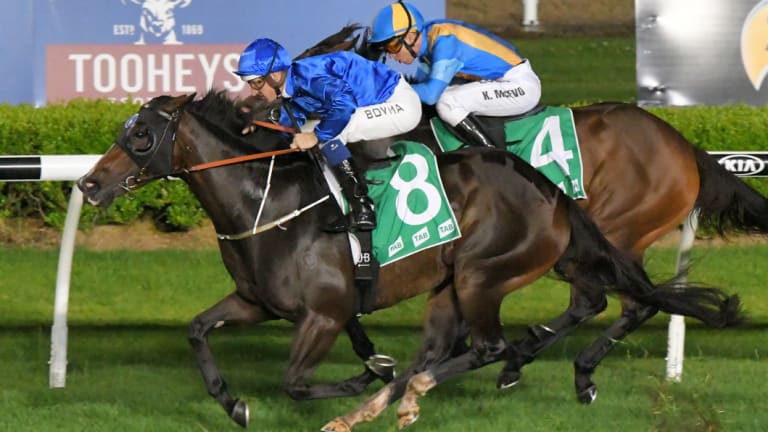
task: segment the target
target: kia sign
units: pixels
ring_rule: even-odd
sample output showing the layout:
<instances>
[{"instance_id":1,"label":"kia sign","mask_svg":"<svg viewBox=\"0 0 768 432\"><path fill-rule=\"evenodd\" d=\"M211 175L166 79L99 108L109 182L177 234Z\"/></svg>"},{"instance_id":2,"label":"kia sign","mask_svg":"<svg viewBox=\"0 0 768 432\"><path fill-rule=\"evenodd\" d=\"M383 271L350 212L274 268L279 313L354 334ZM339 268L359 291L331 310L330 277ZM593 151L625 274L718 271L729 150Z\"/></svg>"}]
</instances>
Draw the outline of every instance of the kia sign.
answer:
<instances>
[{"instance_id":1,"label":"kia sign","mask_svg":"<svg viewBox=\"0 0 768 432\"><path fill-rule=\"evenodd\" d=\"M710 151L709 154L718 161L718 163L730 172L738 176L747 177L764 177L768 176L768 151L746 152Z\"/></svg>"},{"instance_id":2,"label":"kia sign","mask_svg":"<svg viewBox=\"0 0 768 432\"><path fill-rule=\"evenodd\" d=\"M162 94L204 93L212 88L229 92L234 96L247 94L246 87L234 73L241 50L256 38L269 37L278 41L294 56L350 23L369 25L376 12L392 0L357 1L343 0L299 0L268 2L257 0L72 0L62 1L40 0L4 0L0 18L0 69L7 85L0 87L0 102L31 102L37 105L79 98L99 98L143 101ZM426 0L411 0L428 19L445 17L445 3ZM416 68L389 64L401 72L414 73Z\"/></svg>"},{"instance_id":3,"label":"kia sign","mask_svg":"<svg viewBox=\"0 0 768 432\"><path fill-rule=\"evenodd\" d=\"M640 105L711 105L744 103L763 106L768 100L768 86L764 81L768 68L768 0L635 0L636 36L637 99Z\"/></svg>"}]
</instances>

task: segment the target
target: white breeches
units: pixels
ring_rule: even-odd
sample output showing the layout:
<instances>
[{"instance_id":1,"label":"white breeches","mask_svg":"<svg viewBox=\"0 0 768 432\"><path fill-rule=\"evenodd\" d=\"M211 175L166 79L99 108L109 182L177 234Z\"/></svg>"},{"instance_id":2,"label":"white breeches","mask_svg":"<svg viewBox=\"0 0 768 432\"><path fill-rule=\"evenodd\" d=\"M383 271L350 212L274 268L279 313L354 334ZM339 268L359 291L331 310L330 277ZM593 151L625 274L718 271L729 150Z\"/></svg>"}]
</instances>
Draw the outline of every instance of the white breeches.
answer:
<instances>
[{"instance_id":1,"label":"white breeches","mask_svg":"<svg viewBox=\"0 0 768 432\"><path fill-rule=\"evenodd\" d=\"M388 100L380 104L358 107L352 115L348 124L337 137L344 143L348 143L366 140L375 140L405 133L415 128L421 119L422 109L419 96L402 76L393 93Z\"/></svg>"},{"instance_id":2,"label":"white breeches","mask_svg":"<svg viewBox=\"0 0 768 432\"><path fill-rule=\"evenodd\" d=\"M541 82L531 67L530 62L526 61L507 71L505 75L497 80L489 81L479 81L449 86L442 94L436 104L438 115L451 126L455 126L471 113L488 116L509 116L521 114L533 108L539 103L541 96Z\"/></svg>"}]
</instances>

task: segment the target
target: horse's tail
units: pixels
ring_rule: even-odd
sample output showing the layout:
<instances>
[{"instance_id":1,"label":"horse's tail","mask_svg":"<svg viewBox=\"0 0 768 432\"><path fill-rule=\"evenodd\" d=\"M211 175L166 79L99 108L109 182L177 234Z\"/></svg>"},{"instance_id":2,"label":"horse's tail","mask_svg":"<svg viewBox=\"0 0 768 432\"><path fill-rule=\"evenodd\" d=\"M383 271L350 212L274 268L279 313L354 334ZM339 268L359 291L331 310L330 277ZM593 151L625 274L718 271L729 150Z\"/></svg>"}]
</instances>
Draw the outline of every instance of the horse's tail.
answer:
<instances>
[{"instance_id":1,"label":"horse's tail","mask_svg":"<svg viewBox=\"0 0 768 432\"><path fill-rule=\"evenodd\" d=\"M720 289L673 281L654 286L640 264L610 244L584 210L571 201L567 203L569 207L569 217L572 229L570 242L565 252L556 265L555 270L567 281L588 289L601 289L626 295L643 304L653 306L664 312L692 317L700 320L709 326L720 327L735 325L742 321L739 296L729 296Z\"/></svg>"},{"instance_id":2,"label":"horse's tail","mask_svg":"<svg viewBox=\"0 0 768 432\"><path fill-rule=\"evenodd\" d=\"M716 160L699 148L693 147L700 176L700 189L695 206L700 211L699 220L702 225L714 228L722 235L728 230L749 233L757 233L768 234L768 200L740 179L718 164Z\"/></svg>"}]
</instances>

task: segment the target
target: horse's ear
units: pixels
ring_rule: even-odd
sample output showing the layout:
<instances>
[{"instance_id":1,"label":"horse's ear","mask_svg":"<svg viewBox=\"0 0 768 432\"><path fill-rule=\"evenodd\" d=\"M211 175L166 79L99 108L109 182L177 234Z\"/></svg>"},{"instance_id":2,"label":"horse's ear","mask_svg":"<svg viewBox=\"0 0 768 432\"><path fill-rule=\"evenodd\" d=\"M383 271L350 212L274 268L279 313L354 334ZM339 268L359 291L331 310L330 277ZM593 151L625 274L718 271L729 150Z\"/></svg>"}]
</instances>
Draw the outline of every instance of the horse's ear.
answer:
<instances>
[{"instance_id":1,"label":"horse's ear","mask_svg":"<svg viewBox=\"0 0 768 432\"><path fill-rule=\"evenodd\" d=\"M164 106L164 109L169 112L175 111L179 109L183 106L193 101L196 95L196 92L189 95L183 95L176 97L172 98L169 103Z\"/></svg>"}]
</instances>

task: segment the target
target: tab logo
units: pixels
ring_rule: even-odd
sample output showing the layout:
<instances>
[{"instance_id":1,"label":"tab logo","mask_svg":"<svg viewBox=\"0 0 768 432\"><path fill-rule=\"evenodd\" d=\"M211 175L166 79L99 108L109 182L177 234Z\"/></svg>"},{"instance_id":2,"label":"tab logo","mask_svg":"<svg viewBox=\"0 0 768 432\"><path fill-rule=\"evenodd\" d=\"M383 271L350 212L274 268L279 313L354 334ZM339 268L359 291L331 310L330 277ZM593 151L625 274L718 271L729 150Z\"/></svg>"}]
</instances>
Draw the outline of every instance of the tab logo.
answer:
<instances>
[{"instance_id":1,"label":"tab logo","mask_svg":"<svg viewBox=\"0 0 768 432\"><path fill-rule=\"evenodd\" d=\"M398 237L396 241L390 245L388 249L389 255L390 258L399 252L404 248L404 244L402 238L403 237Z\"/></svg>"},{"instance_id":2,"label":"tab logo","mask_svg":"<svg viewBox=\"0 0 768 432\"><path fill-rule=\"evenodd\" d=\"M450 219L449 219L445 222L444 222L438 226L439 237L444 238L452 234L455 230L455 226L452 220Z\"/></svg>"},{"instance_id":3,"label":"tab logo","mask_svg":"<svg viewBox=\"0 0 768 432\"><path fill-rule=\"evenodd\" d=\"M430 234L428 228L425 226L414 234L412 236L412 240L415 247L417 247L424 243L430 239Z\"/></svg>"},{"instance_id":4,"label":"tab logo","mask_svg":"<svg viewBox=\"0 0 768 432\"><path fill-rule=\"evenodd\" d=\"M718 161L720 165L730 172L740 176L752 176L762 172L765 167L765 162L761 159L752 155L744 154L732 154L734 155L729 155L722 158Z\"/></svg>"}]
</instances>

